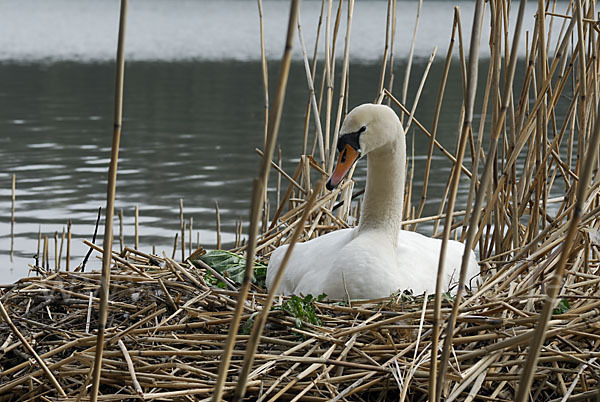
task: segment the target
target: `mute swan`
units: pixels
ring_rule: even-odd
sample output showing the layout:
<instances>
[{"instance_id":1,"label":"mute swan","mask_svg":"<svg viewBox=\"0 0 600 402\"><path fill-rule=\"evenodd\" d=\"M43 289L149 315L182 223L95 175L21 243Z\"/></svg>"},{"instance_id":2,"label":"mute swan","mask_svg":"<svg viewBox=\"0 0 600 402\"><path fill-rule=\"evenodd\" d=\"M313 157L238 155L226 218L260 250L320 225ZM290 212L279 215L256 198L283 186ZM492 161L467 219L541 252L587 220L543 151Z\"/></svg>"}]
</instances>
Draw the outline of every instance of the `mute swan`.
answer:
<instances>
[{"instance_id":1,"label":"mute swan","mask_svg":"<svg viewBox=\"0 0 600 402\"><path fill-rule=\"evenodd\" d=\"M363 155L368 155L366 189L358 227L335 231L303 243L296 244L284 273L278 293L289 294L325 294L332 299L345 299L347 293L351 299L371 299L385 297L399 290L411 289L413 294L434 293L435 289L441 241L414 232L400 230L404 195L406 155L405 133L395 112L385 105L364 104L353 109L346 117L341 128L337 146L340 153L337 165L326 185L329 191L337 186L357 160ZM464 247L460 242L450 241L447 247L443 291L447 291L451 282L458 280ZM282 245L273 252L267 270L266 284L270 290L288 245ZM480 272L474 253L470 250L471 254L468 269L468 280Z\"/></svg>"}]
</instances>

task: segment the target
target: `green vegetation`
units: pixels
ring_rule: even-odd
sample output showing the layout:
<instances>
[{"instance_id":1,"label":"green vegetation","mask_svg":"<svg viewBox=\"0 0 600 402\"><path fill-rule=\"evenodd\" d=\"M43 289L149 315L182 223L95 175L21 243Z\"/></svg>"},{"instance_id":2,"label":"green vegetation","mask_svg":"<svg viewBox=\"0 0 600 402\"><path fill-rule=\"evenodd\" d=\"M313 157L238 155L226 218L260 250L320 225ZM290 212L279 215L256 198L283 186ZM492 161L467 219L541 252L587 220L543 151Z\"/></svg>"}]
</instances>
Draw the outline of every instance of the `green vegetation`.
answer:
<instances>
[{"instance_id":1,"label":"green vegetation","mask_svg":"<svg viewBox=\"0 0 600 402\"><path fill-rule=\"evenodd\" d=\"M563 298L553 310L553 315L557 315L567 313L570 309L570 305L567 299Z\"/></svg>"},{"instance_id":2,"label":"green vegetation","mask_svg":"<svg viewBox=\"0 0 600 402\"><path fill-rule=\"evenodd\" d=\"M320 302L326 298L327 294L321 294L315 298L310 293L303 298L293 295L285 302L280 306L274 307L273 310L281 310L295 318L295 324L298 329L303 327L303 322L307 322L317 326L322 324L321 320L317 317L314 304L314 301Z\"/></svg>"},{"instance_id":3,"label":"green vegetation","mask_svg":"<svg viewBox=\"0 0 600 402\"><path fill-rule=\"evenodd\" d=\"M202 256L198 259L211 267L225 277L232 280L235 284L239 285L243 282L246 262L246 258L231 252L222 250L213 250ZM254 268L253 283L258 286L265 287L266 273L266 266L255 261ZM209 273L205 278L212 285L222 288L226 287L224 283Z\"/></svg>"}]
</instances>

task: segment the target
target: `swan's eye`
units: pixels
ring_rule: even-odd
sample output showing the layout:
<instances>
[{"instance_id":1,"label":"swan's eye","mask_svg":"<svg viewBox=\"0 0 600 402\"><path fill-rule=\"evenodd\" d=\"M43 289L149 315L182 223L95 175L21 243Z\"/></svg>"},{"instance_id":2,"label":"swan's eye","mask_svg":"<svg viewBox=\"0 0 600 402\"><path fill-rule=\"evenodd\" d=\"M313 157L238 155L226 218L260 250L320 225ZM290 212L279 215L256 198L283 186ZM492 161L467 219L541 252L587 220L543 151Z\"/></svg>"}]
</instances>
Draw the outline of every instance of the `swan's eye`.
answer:
<instances>
[{"instance_id":1,"label":"swan's eye","mask_svg":"<svg viewBox=\"0 0 600 402\"><path fill-rule=\"evenodd\" d=\"M366 130L366 126L362 126L358 132L359 134L365 132Z\"/></svg>"}]
</instances>

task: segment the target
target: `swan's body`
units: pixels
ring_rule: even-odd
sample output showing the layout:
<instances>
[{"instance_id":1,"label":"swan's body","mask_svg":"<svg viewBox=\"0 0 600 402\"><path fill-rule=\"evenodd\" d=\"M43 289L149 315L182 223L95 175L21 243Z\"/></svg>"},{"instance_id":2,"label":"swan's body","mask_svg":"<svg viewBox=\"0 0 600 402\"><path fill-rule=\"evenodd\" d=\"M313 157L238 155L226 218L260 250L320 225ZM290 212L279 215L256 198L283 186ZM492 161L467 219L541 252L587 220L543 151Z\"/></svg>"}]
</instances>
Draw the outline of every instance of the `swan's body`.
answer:
<instances>
[{"instance_id":1,"label":"swan's body","mask_svg":"<svg viewBox=\"0 0 600 402\"><path fill-rule=\"evenodd\" d=\"M395 113L387 106L366 104L358 107L348 114L340 131L338 164L327 185L330 190L337 185L361 154L368 154L367 167L367 182L360 222L356 228L335 231L304 243L296 244L283 275L278 292L284 294L326 294L333 299L368 299L386 297L399 290L411 289L414 294L435 291L441 240L429 238L414 232L400 230L404 193L406 155L405 134ZM458 280L464 249L464 245L454 240L447 243L442 290L446 291ZM271 289L288 246L284 245L275 250L271 257L267 271L267 287ZM470 250L467 280L480 273L474 253Z\"/></svg>"}]
</instances>

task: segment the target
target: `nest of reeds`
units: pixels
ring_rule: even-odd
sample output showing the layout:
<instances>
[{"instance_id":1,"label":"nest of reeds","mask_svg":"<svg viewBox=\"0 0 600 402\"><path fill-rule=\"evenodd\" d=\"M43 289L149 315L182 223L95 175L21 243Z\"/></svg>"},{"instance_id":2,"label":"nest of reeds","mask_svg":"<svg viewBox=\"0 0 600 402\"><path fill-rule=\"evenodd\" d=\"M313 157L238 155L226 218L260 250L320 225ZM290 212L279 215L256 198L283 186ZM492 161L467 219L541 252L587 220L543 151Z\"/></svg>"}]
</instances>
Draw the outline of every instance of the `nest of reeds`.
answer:
<instances>
[{"instance_id":1,"label":"nest of reeds","mask_svg":"<svg viewBox=\"0 0 600 402\"><path fill-rule=\"evenodd\" d=\"M328 301L312 296L280 298L269 314L247 382L246 396L252 399L355 400L427 399L434 299L403 292L386 299L370 301ZM99 400L135 398L164 400L205 398L211 396L238 293L221 287L237 286L224 270L206 267L201 261L190 265L128 249L120 256L115 253L110 286L110 296ZM0 394L4 400L73 400L86 398L96 342L97 310L101 274L82 272L40 272L40 276L23 279L3 291L2 301L11 320L0 323ZM494 273L478 293L468 295L460 307L444 389L445 399L512 400L543 299L543 288L556 252L537 259L524 259L514 263L488 264ZM595 296L600 278L592 268L586 273L579 269L584 259L574 259L568 269L575 272L564 286L560 302L554 310L535 372L531 395L535 401L594 395L599 384L598 346L600 342L600 303ZM232 396L254 319L261 310L266 294L256 285L246 302L224 391L226 400ZM27 351L15 331L36 351L56 380L55 385ZM454 296L446 294L441 314L448 315ZM525 275L522 267L534 267ZM524 279L512 280L520 274Z\"/></svg>"}]
</instances>

